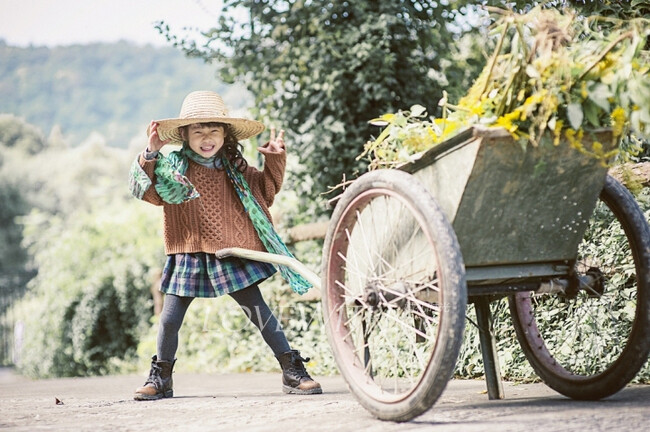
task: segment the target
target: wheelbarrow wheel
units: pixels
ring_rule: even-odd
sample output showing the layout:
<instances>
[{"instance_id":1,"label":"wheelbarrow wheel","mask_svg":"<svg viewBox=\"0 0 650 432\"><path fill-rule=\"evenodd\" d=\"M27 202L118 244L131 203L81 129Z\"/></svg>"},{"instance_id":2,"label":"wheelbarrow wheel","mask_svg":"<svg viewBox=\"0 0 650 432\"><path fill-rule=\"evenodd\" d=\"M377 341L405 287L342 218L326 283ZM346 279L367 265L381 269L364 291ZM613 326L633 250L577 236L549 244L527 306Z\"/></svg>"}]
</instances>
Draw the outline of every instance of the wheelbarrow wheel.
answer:
<instances>
[{"instance_id":1,"label":"wheelbarrow wheel","mask_svg":"<svg viewBox=\"0 0 650 432\"><path fill-rule=\"evenodd\" d=\"M572 291L556 294L536 294L529 292L520 293L510 297L510 307L516 334L524 353L537 374L547 385L565 396L582 400L596 400L614 394L630 382L645 363L650 349L650 231L643 213L628 190L612 178L607 176L604 188L579 249L575 268L576 276L589 274L602 280L587 288L576 285ZM626 241L611 241L618 238Z\"/></svg>"},{"instance_id":2,"label":"wheelbarrow wheel","mask_svg":"<svg viewBox=\"0 0 650 432\"><path fill-rule=\"evenodd\" d=\"M378 418L393 421L407 421L427 411L439 397L452 375L463 337L467 292L462 257L454 231L432 195L412 175L396 170L383 170L367 173L358 179L345 191L337 204L330 223L323 250L323 311L328 338L340 371L352 393L365 408Z\"/></svg>"}]
</instances>

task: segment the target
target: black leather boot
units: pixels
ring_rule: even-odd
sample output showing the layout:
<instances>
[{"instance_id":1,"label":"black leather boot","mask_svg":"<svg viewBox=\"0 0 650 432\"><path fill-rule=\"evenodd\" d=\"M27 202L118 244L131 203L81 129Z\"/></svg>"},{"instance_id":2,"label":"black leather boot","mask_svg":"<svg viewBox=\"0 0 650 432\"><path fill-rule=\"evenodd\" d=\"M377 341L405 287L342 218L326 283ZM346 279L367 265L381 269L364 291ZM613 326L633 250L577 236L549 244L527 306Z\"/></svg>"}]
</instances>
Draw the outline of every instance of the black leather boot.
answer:
<instances>
[{"instance_id":1,"label":"black leather boot","mask_svg":"<svg viewBox=\"0 0 650 432\"><path fill-rule=\"evenodd\" d=\"M289 394L309 395L310 394L322 394L322 389L320 384L314 381L307 372L304 366L303 362L308 362L309 358L302 358L298 350L292 350L279 355L277 358L282 369L283 392Z\"/></svg>"},{"instance_id":2,"label":"black leather boot","mask_svg":"<svg viewBox=\"0 0 650 432\"><path fill-rule=\"evenodd\" d=\"M165 361L158 361L156 354L152 358L150 373L148 378L144 385L136 390L134 397L135 400L155 400L163 398L169 398L173 397L173 386L172 373L176 358L173 362Z\"/></svg>"}]
</instances>

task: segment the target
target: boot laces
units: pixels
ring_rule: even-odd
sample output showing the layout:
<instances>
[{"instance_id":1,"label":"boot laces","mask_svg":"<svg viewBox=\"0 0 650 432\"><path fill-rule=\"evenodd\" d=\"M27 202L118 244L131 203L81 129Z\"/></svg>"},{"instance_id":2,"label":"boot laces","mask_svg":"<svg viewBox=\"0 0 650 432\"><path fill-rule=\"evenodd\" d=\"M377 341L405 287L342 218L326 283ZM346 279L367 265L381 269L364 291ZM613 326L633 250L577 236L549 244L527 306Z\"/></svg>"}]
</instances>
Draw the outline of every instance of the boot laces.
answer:
<instances>
[{"instance_id":1,"label":"boot laces","mask_svg":"<svg viewBox=\"0 0 650 432\"><path fill-rule=\"evenodd\" d=\"M309 362L311 358L303 358L297 353L293 355L290 363L291 367L291 371L293 372L301 378L311 378L307 372L303 362Z\"/></svg>"},{"instance_id":2,"label":"boot laces","mask_svg":"<svg viewBox=\"0 0 650 432\"><path fill-rule=\"evenodd\" d=\"M145 387L148 384L152 384L157 389L162 388L162 380L161 375L162 371L162 367L155 362L152 362L149 376L145 383Z\"/></svg>"}]
</instances>

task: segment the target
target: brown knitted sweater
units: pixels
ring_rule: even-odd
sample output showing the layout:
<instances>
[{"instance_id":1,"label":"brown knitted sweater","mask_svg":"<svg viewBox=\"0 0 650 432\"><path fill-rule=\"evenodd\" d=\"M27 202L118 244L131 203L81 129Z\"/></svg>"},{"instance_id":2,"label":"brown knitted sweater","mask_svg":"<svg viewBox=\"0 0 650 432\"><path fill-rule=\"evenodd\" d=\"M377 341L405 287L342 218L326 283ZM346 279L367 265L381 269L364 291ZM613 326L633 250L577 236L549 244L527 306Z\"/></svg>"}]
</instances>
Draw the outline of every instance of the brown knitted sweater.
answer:
<instances>
[{"instance_id":1,"label":"brown knitted sweater","mask_svg":"<svg viewBox=\"0 0 650 432\"><path fill-rule=\"evenodd\" d=\"M238 247L260 251L266 251L232 184L225 171L207 167L190 160L185 174L199 192L200 198L180 204L166 204L157 193L153 185L146 191L142 199L155 205L163 206L164 214L164 238L166 254L205 252L213 253L220 249L230 247ZM254 196L271 222L271 216L268 209L272 204L282 185L286 162L286 152L265 155L264 169L260 171L250 165L243 174ZM140 154L139 163L155 185L155 160L147 160Z\"/></svg>"}]
</instances>

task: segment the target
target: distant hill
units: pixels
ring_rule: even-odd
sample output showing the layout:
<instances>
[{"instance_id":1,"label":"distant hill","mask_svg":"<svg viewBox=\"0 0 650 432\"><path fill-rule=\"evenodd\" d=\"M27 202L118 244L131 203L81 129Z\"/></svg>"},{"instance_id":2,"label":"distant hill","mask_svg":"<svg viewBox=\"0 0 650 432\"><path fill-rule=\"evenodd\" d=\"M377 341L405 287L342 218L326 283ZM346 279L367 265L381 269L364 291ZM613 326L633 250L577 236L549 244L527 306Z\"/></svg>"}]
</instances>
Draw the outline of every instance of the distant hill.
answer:
<instances>
[{"instance_id":1,"label":"distant hill","mask_svg":"<svg viewBox=\"0 0 650 432\"><path fill-rule=\"evenodd\" d=\"M55 47L13 47L0 40L0 113L11 113L40 128L47 137L53 128L60 129L66 141L74 147L94 132L101 134L111 146L126 147L135 135L144 133L147 124L151 119L174 117L178 114L183 97L192 90L211 89L220 93L233 110L251 107L252 99L241 88L221 84L215 76L216 67L197 59L188 59L177 49L135 45L125 42Z\"/></svg>"}]
</instances>

